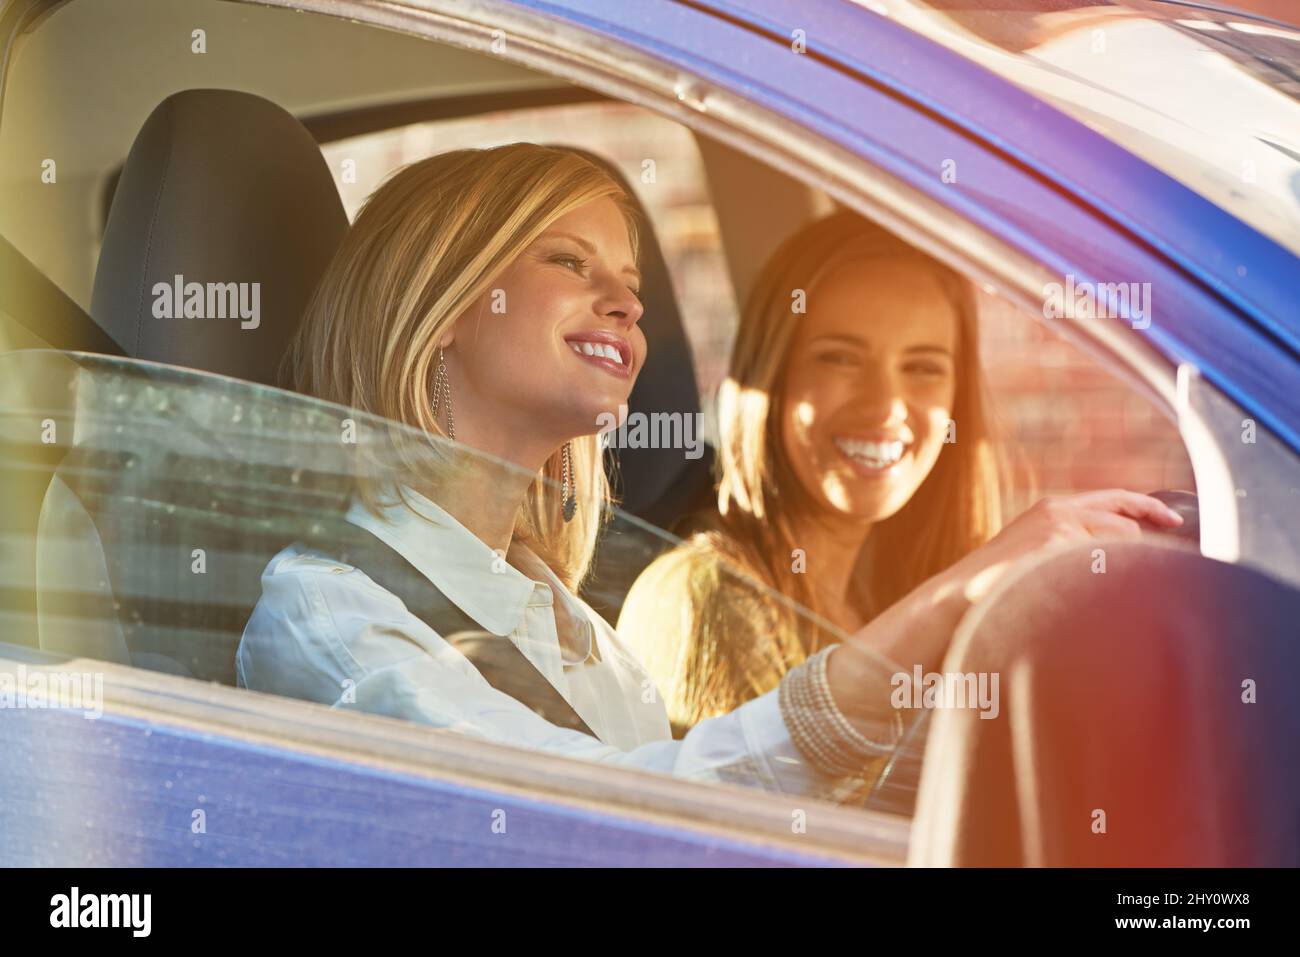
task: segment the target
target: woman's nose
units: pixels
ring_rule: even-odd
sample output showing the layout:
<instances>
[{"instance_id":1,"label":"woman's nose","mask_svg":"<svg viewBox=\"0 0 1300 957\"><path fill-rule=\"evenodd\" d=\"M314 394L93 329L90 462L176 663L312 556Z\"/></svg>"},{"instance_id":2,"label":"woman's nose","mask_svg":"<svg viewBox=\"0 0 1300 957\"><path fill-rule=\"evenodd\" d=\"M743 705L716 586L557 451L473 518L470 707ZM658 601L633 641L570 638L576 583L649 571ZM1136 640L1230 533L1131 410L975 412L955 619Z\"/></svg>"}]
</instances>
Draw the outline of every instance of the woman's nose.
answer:
<instances>
[{"instance_id":1,"label":"woman's nose","mask_svg":"<svg viewBox=\"0 0 1300 957\"><path fill-rule=\"evenodd\" d=\"M869 364L858 381L856 400L864 415L873 424L882 425L899 422L906 418L907 406L900 382L888 370Z\"/></svg>"},{"instance_id":2,"label":"woman's nose","mask_svg":"<svg viewBox=\"0 0 1300 957\"><path fill-rule=\"evenodd\" d=\"M629 328L639 321L643 314L644 307L637 295L617 278L612 280L608 291L596 305L597 312L604 317L616 320L623 328Z\"/></svg>"}]
</instances>

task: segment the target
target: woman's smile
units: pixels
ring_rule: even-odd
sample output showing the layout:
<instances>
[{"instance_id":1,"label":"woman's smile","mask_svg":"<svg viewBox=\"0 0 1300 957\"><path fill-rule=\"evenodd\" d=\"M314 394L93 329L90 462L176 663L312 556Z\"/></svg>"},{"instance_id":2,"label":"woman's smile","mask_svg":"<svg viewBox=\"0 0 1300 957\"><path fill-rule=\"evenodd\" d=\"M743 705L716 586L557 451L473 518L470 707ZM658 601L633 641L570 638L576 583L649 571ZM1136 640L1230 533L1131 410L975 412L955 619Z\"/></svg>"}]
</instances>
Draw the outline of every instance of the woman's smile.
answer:
<instances>
[{"instance_id":1,"label":"woman's smile","mask_svg":"<svg viewBox=\"0 0 1300 957\"><path fill-rule=\"evenodd\" d=\"M631 377L634 363L634 353L630 344L620 336L601 330L586 331L565 337L565 342L581 360L600 369L613 376L624 379Z\"/></svg>"},{"instance_id":2,"label":"woman's smile","mask_svg":"<svg viewBox=\"0 0 1300 957\"><path fill-rule=\"evenodd\" d=\"M835 435L831 440L842 457L848 461L858 473L868 478L877 478L901 473L904 469L904 462L910 464L912 443L899 437L866 437L846 435Z\"/></svg>"}]
</instances>

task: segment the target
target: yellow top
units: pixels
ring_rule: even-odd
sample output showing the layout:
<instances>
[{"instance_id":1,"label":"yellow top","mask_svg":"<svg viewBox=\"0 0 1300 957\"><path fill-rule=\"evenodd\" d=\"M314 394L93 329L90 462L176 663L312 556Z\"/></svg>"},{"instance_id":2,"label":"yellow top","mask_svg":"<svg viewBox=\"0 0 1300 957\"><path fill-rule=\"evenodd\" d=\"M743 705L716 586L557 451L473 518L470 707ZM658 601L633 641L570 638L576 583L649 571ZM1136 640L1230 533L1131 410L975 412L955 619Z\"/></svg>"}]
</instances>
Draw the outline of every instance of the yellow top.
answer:
<instances>
[{"instance_id":1,"label":"yellow top","mask_svg":"<svg viewBox=\"0 0 1300 957\"><path fill-rule=\"evenodd\" d=\"M701 532L654 561L637 580L626 599L618 623L618 634L630 645L664 697L674 734L679 736L701 720L726 713L776 687L785 673L832 640L806 618L796 615L790 602L762 584L756 575L739 566L719 531ZM811 645L801 641L800 632L815 633Z\"/></svg>"},{"instance_id":2,"label":"yellow top","mask_svg":"<svg viewBox=\"0 0 1300 957\"><path fill-rule=\"evenodd\" d=\"M700 721L728 713L777 686L785 674L818 650L839 640L806 614L796 613L798 606L766 585L737 558L726 536L714 530L699 532L649 565L630 590L620 615L617 632L638 657L663 698L674 736L679 738ZM862 804L889 762L885 756L870 761L855 778L845 780L837 801ZM888 701L889 676L897 667L881 658L881 711L896 725L899 716Z\"/></svg>"}]
</instances>

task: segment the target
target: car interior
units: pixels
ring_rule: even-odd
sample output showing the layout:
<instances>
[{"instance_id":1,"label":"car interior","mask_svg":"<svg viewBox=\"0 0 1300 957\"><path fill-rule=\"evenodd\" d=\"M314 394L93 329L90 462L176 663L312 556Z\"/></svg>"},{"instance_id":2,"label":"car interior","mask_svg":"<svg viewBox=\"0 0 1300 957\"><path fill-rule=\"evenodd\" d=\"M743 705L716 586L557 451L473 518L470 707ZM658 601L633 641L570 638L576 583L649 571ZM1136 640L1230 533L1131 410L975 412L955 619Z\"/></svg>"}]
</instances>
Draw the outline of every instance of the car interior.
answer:
<instances>
[{"instance_id":1,"label":"car interior","mask_svg":"<svg viewBox=\"0 0 1300 957\"><path fill-rule=\"evenodd\" d=\"M335 176L321 149L331 143L403 126L603 102L596 94L491 57L325 18L197 0L140 0L131 5L132 31L113 26L108 4L72 0L25 38L10 67L0 135L0 169L31 169L43 150L60 157L57 186L5 182L0 215L0 362L11 385L61 427L54 442L34 441L9 417L0 460L20 498L7 509L4 616L11 642L233 685L233 652L260 589L260 570L280 546L274 493L302 480L270 442L243 445L220 427L256 413L266 435L292 433L322 414L307 398L269 392L298 317L349 222ZM675 449L611 449L609 469L623 512L603 540L586 598L612 622L636 574L667 544L627 517L667 530L712 498L711 453L692 461ZM759 266L783 237L834 205L824 194L722 143L693 133L735 302L742 302ZM708 404L699 382L700 349L652 214L643 207L642 270L649 358L632 395L630 407L695 414ZM139 290L174 275L267 275L260 327L235 335L219 324L190 326L185 336L163 335ZM173 447L138 436L83 441L113 402L155 404ZM69 109L40 111L27 92L72 47L82 53L59 98ZM325 513L347 504L333 467L313 458L315 503ZM211 410L163 408L159 395L183 395L197 387L172 367L205 373ZM637 192L626 168L556 131L552 144L577 149ZM194 576L188 558L196 540L236 557ZM92 354L74 361L11 350L36 348ZM87 95L112 78L111 110ZM196 23L206 29L206 54L189 52ZM169 550L185 561L146 561ZM151 508L147 488L168 490ZM157 365L114 366L113 358Z\"/></svg>"},{"instance_id":2,"label":"car interior","mask_svg":"<svg viewBox=\"0 0 1300 957\"><path fill-rule=\"evenodd\" d=\"M314 103L293 114L267 97L237 89L185 88L185 77L140 70L120 93L144 106L155 100L122 156L76 184L76 203L91 203L103 226L97 237L68 230L63 239L92 239L95 260L88 309L76 302L80 276L55 282L6 237L21 233L21 224L7 223L2 247L5 337L10 347L41 346L166 364L274 386L280 361L307 299L349 222L321 150L321 143L406 124L599 100L599 95L496 61L447 48L424 73L422 95L379 104L356 89L353 97L371 102L326 112ZM738 295L770 248L814 211L829 205L823 196L718 143L701 143L712 201L726 230L722 243ZM642 270L649 358L631 397L630 407L693 414L701 409L692 353L653 219L643 209ZM711 452L692 460L669 448L612 448L606 457L621 511L665 530L711 498ZM142 281L181 275L268 275L261 326L232 337L218 325L190 326L185 336L165 336L139 295ZM34 452L47 476L23 469L31 525L14 539L35 543L38 519L46 536L71 528L91 532L108 522L91 507L95 471L76 455L65 461L57 444ZM641 536L622 534L621 524L605 537L587 597L606 616L616 619L621 597L649 558ZM270 10L257 13L291 50L323 72L326 59L309 51L321 37L302 36L301 20ZM73 3L58 16L90 20L61 33L57 18L47 26L50 43L94 43L94 19L108 14L101 6ZM427 46L408 37L368 31L375 50L365 60L381 75L384 63L410 61L412 46ZM137 14L156 39L185 18L158 4L144 3ZM78 140L122 140L124 111L80 131ZM228 681L232 675L223 652L194 677ZM21 56L16 64L5 119L21 111ZM91 564L111 581L124 560L96 555ZM593 151L570 145L626 184L625 173ZM99 646L83 638L72 649L46 638L44 646L69 653ZM200 3L195 9L230 20L223 5ZM209 575L214 594L231 594L231 584ZM257 64L270 72L286 72L286 58ZM316 17L315 28L336 36L338 25ZM383 76L374 76L370 84L391 98ZM137 35L138 53L148 49L148 36ZM11 147L22 137L20 129L4 139ZM103 57L102 51L87 51L87 64ZM772 201L753 205L748 197L761 194ZM61 577L75 580L65 559ZM120 648L115 660L133 660ZM247 74L242 85L260 85Z\"/></svg>"}]
</instances>

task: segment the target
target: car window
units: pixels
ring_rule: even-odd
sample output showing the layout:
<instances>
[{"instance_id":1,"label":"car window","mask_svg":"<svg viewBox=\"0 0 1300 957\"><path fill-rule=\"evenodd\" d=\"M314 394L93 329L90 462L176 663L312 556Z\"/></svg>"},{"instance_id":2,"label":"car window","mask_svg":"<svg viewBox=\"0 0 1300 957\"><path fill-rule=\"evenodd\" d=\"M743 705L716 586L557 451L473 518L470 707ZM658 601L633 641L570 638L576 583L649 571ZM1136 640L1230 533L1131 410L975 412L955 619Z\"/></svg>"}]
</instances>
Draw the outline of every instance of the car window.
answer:
<instances>
[{"instance_id":1,"label":"car window","mask_svg":"<svg viewBox=\"0 0 1300 957\"><path fill-rule=\"evenodd\" d=\"M547 660L517 655L505 632L550 655L541 633L552 619L559 632L561 656L587 642L593 650L586 666L564 672L577 703L585 700L603 715L610 740L625 751L661 738L668 728L656 687L613 633L563 596L557 580L532 554L463 547L468 533L436 505L441 480L494 487L519 468L398 424L287 391L163 365L87 354L39 350L1 355L5 439L19 454L50 469L34 537L7 543L5 569L15 575L23 551L34 556L33 573L5 582L6 593L31 591L34 607L25 613L11 602L10 644L36 641L41 650L257 690L340 708L420 721L501 741L504 699L491 700L481 681L529 705L550 724L519 720L519 742L542 747L573 715L536 672L547 673ZM434 520L417 533L423 549L415 558L356 521L363 488L391 492L399 487L424 490L415 507ZM614 508L596 583L627 579L678 540ZM755 582L752 587L812 629L829 625ZM910 808L911 790L882 795L878 806ZM738 773L732 783L760 785L755 778ZM441 580L441 593L420 578ZM512 584L498 594L499 575Z\"/></svg>"},{"instance_id":2,"label":"car window","mask_svg":"<svg viewBox=\"0 0 1300 957\"><path fill-rule=\"evenodd\" d=\"M416 124L328 143L323 148L351 216L376 185L395 168L436 151L542 137L562 128L567 140L618 160L645 205L669 263L691 345L702 401L704 434L711 443L717 440L713 401L725 375L739 314L721 251L717 218L709 200L704 169L691 133L678 124L627 104L578 104ZM1006 513L1013 517L1040 497L1112 486L1148 490L1194 488L1190 462L1176 426L1150 402L1052 329L1050 323L1024 313L998 294L983 289L977 297L983 366L1007 453ZM674 183L666 189L635 177L647 154L665 158L660 165L674 170ZM627 582L615 579L616 585L595 590L596 605L615 617ZM609 549L618 548L615 529Z\"/></svg>"}]
</instances>

